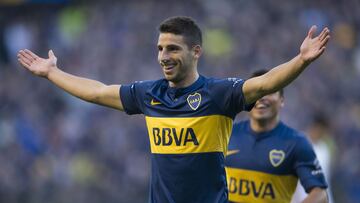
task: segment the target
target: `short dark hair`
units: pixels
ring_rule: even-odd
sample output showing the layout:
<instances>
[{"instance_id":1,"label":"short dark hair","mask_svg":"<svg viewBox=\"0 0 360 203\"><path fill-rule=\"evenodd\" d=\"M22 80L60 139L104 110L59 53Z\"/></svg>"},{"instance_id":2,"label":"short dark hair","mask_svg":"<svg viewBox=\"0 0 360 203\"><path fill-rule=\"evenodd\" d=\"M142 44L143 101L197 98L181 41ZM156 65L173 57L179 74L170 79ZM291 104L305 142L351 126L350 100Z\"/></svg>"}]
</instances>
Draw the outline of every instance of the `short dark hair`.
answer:
<instances>
[{"instance_id":1,"label":"short dark hair","mask_svg":"<svg viewBox=\"0 0 360 203\"><path fill-rule=\"evenodd\" d=\"M171 17L165 20L160 24L159 29L160 33L171 33L177 35L182 35L184 38L185 42L190 49L194 46L198 45L202 46L202 33L199 27L193 19L189 17L183 16L174 16L176 17Z\"/></svg>"},{"instance_id":2,"label":"short dark hair","mask_svg":"<svg viewBox=\"0 0 360 203\"><path fill-rule=\"evenodd\" d=\"M258 70L252 73L252 74L250 78L259 76L263 75L269 71L265 69L261 69L259 70ZM284 90L283 88L279 90L280 96L282 96L283 98L284 94Z\"/></svg>"},{"instance_id":3,"label":"short dark hair","mask_svg":"<svg viewBox=\"0 0 360 203\"><path fill-rule=\"evenodd\" d=\"M313 113L313 124L319 125L326 128L330 126L329 119L327 115L322 111L318 110L314 112Z\"/></svg>"}]
</instances>

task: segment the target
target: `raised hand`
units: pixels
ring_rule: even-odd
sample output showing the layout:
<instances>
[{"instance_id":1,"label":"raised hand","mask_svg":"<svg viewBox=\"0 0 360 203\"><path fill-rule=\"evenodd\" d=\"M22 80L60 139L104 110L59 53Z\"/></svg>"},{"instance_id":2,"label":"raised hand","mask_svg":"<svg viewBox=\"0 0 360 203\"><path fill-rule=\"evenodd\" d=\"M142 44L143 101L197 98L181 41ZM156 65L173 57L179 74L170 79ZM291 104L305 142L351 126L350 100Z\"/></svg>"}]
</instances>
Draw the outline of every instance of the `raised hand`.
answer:
<instances>
[{"instance_id":1,"label":"raised hand","mask_svg":"<svg viewBox=\"0 0 360 203\"><path fill-rule=\"evenodd\" d=\"M49 58L45 59L38 56L29 50L25 49L26 50L20 50L18 53L18 60L22 66L34 74L38 76L45 77L47 77L50 71L57 68L56 65L57 59L51 49L48 53Z\"/></svg>"},{"instance_id":2,"label":"raised hand","mask_svg":"<svg viewBox=\"0 0 360 203\"><path fill-rule=\"evenodd\" d=\"M317 28L316 26L312 26L309 31L307 36L303 42L300 48L300 57L307 63L309 63L316 59L325 51L326 45L328 41L330 38L330 31L327 27L323 29L319 35L315 37L314 36L315 33Z\"/></svg>"}]
</instances>

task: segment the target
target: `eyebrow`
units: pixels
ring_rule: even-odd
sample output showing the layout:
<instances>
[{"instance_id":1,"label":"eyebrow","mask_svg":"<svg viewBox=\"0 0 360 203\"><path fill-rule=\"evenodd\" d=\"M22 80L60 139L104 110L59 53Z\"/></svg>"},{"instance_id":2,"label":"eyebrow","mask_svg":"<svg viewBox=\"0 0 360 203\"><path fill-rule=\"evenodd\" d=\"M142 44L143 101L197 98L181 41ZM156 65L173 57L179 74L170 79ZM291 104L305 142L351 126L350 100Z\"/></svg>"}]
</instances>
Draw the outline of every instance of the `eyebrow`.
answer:
<instances>
[{"instance_id":1,"label":"eyebrow","mask_svg":"<svg viewBox=\"0 0 360 203\"><path fill-rule=\"evenodd\" d=\"M169 48L172 49L181 49L182 47L178 45L174 44L170 44L166 46L158 45L157 44L158 50L160 48L164 48L165 47L169 49Z\"/></svg>"},{"instance_id":2,"label":"eyebrow","mask_svg":"<svg viewBox=\"0 0 360 203\"><path fill-rule=\"evenodd\" d=\"M175 44L171 44L166 47L168 48L172 48L175 49L173 48L179 49L182 47L180 46Z\"/></svg>"}]
</instances>

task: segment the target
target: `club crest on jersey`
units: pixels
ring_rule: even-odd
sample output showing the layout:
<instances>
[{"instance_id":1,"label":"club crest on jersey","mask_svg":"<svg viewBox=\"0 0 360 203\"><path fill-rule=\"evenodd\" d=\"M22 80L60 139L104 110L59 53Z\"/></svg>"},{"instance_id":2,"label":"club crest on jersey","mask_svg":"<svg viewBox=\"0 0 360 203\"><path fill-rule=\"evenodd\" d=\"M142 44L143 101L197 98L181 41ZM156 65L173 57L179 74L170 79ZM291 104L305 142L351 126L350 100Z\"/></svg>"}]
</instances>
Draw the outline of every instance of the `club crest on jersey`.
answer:
<instances>
[{"instance_id":1,"label":"club crest on jersey","mask_svg":"<svg viewBox=\"0 0 360 203\"><path fill-rule=\"evenodd\" d=\"M269 158L271 163L274 167L278 167L284 160L285 159L285 155L284 151L280 150L272 149L274 150L271 150L269 154Z\"/></svg>"},{"instance_id":2,"label":"club crest on jersey","mask_svg":"<svg viewBox=\"0 0 360 203\"><path fill-rule=\"evenodd\" d=\"M196 110L200 105L201 101L201 96L200 94L196 92L197 93L191 94L187 97L187 101L189 105L192 110Z\"/></svg>"}]
</instances>

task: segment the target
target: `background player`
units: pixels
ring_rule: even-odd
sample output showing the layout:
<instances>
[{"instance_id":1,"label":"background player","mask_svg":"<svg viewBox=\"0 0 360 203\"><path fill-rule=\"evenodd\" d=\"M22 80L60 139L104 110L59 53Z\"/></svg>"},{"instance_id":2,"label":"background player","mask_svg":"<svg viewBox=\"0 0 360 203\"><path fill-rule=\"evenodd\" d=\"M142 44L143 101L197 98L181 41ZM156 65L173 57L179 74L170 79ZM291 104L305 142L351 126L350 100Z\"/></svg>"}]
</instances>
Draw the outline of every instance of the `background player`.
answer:
<instances>
[{"instance_id":1,"label":"background player","mask_svg":"<svg viewBox=\"0 0 360 203\"><path fill-rule=\"evenodd\" d=\"M226 158L226 165L229 193L229 200L232 202L246 202L289 203L296 187L298 178L308 194L303 202L310 202L314 203L327 202L327 195L326 191L327 185L321 168L311 145L304 135L284 124L280 119L280 111L284 104L284 97L282 89L274 93L266 95L258 100L253 108L250 112L250 119L235 124L233 130L229 145L228 155ZM268 71L263 70L255 72L253 76L257 76L265 74Z\"/></svg>"},{"instance_id":2,"label":"background player","mask_svg":"<svg viewBox=\"0 0 360 203\"><path fill-rule=\"evenodd\" d=\"M79 77L63 72L57 67L55 54L50 50L48 59L41 58L28 50L21 50L18 55L20 63L27 69L36 75L44 77L71 94L84 100L120 110L124 110L129 114L141 113L146 115L152 154L152 182L150 196L150 202L223 202L227 201L225 174L223 167L223 155L226 151L233 117L239 112L247 109L245 104L250 104L264 95L278 90L291 82L314 60L322 54L329 39L329 31L326 27L318 36L314 37L316 27L312 27L300 48L300 53L290 61L276 67L263 76L250 79L245 82L240 79L227 79L221 80L209 79L199 75L197 69L197 63L202 51L202 38L200 28L189 18L176 17L165 20L160 26L160 33L158 43L158 60L162 68L165 78L161 80L137 83L129 85L106 85L97 81Z\"/></svg>"},{"instance_id":3,"label":"background player","mask_svg":"<svg viewBox=\"0 0 360 203\"><path fill-rule=\"evenodd\" d=\"M332 139L333 135L331 134L332 130L330 129L330 125L327 117L324 113L320 111L315 111L311 124L306 129L307 134L312 145L315 153L319 162L321 166L326 180L327 180L328 184L327 194L328 194L329 203L333 203L334 201L332 196L331 185L331 176L333 160L336 158L336 145ZM305 191L299 182L298 183L297 187L293 196L292 203L302 202L307 196Z\"/></svg>"}]
</instances>

